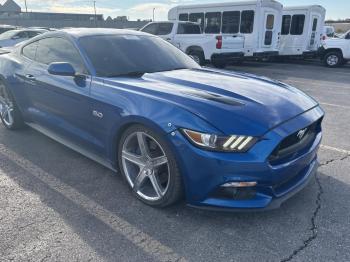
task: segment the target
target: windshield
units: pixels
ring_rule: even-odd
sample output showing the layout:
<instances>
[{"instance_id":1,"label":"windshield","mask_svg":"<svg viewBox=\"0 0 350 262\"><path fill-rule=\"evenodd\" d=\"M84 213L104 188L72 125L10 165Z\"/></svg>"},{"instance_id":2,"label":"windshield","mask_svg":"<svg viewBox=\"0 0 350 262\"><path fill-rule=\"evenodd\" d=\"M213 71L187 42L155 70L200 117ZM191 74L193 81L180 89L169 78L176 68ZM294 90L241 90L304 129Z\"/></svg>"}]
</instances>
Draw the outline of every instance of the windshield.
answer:
<instances>
[{"instance_id":1,"label":"windshield","mask_svg":"<svg viewBox=\"0 0 350 262\"><path fill-rule=\"evenodd\" d=\"M127 35L105 35L101 36L90 36L82 37L79 41L81 46L85 51L96 71L97 76L108 77L113 77L130 74L138 75L137 74L184 69L199 68L199 65L188 56L174 46L163 40L157 37L149 36Z\"/></svg>"},{"instance_id":2,"label":"windshield","mask_svg":"<svg viewBox=\"0 0 350 262\"><path fill-rule=\"evenodd\" d=\"M0 40L9 39L18 33L20 31L14 30L9 30L11 31L7 31L1 34L0 35Z\"/></svg>"}]
</instances>

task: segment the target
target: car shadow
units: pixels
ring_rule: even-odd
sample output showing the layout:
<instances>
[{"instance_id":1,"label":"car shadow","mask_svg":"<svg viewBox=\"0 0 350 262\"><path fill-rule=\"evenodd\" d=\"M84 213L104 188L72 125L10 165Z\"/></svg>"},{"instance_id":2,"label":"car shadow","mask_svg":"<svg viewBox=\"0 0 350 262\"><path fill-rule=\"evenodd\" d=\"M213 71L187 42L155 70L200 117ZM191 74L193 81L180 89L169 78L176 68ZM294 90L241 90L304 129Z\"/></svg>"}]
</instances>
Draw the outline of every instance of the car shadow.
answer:
<instances>
[{"instance_id":1,"label":"car shadow","mask_svg":"<svg viewBox=\"0 0 350 262\"><path fill-rule=\"evenodd\" d=\"M97 253L107 261L115 261L117 255L123 261L152 261L156 251L133 242L123 230L117 230L112 224L114 218L125 221L132 227L146 234L163 245L170 248L180 256L192 261L228 261L227 258L234 255L237 260L279 260L287 254L292 253L294 248L302 244L302 239L309 235L311 218L316 207L316 199L320 189L315 181L277 210L265 212L243 213L228 213L197 210L185 206L184 201L169 208L163 209L152 208L141 203L134 197L121 177L101 166L42 135L28 128L17 132L11 132L0 128L0 142L4 147L30 163L39 169L18 169L17 160L13 159L0 151L1 158L8 159L3 167L7 175L25 190L32 192L40 197L41 202L53 210ZM349 190L349 185L331 178L339 190ZM45 179L40 179L35 170L44 170ZM83 203L77 198L72 197L72 190L78 196L88 199ZM111 217L111 222L101 217L104 211ZM103 212L94 212L97 204ZM65 191L65 185L71 189ZM320 172L319 177L325 177ZM288 235L288 241L284 240Z\"/></svg>"}]
</instances>

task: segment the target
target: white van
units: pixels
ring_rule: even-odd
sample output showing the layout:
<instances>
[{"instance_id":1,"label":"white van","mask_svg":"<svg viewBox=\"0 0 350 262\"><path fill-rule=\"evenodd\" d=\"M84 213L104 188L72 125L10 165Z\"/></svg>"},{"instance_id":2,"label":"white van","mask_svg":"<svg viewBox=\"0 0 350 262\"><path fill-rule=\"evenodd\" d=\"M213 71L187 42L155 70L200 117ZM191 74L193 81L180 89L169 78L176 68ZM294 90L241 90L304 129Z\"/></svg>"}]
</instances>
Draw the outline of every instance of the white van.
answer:
<instances>
[{"instance_id":1,"label":"white van","mask_svg":"<svg viewBox=\"0 0 350 262\"><path fill-rule=\"evenodd\" d=\"M283 10L282 27L281 32L280 55L285 56L294 56L313 57L317 56L317 51L320 46L324 28L326 10L322 6L316 5L310 6L286 7Z\"/></svg>"},{"instance_id":2,"label":"white van","mask_svg":"<svg viewBox=\"0 0 350 262\"><path fill-rule=\"evenodd\" d=\"M204 65L206 61L210 61L215 67L223 67L232 62L241 60L244 54L243 50L244 42L244 37L226 37L224 38L220 35L208 35L202 34L200 24L191 22L179 21L174 20L172 21L162 21L152 22L140 29L140 31L156 35L171 43L189 55L193 57L195 61L202 65Z\"/></svg>"},{"instance_id":3,"label":"white van","mask_svg":"<svg viewBox=\"0 0 350 262\"><path fill-rule=\"evenodd\" d=\"M185 5L180 5L169 10L168 17L169 20L175 20L196 22L202 25L203 34L222 34L223 37L231 37L244 36L244 49L245 57L266 57L278 55L279 47L279 41L282 19L282 11L283 7L281 3L273 0L259 0L255 1L230 2L222 3L203 4Z\"/></svg>"}]
</instances>

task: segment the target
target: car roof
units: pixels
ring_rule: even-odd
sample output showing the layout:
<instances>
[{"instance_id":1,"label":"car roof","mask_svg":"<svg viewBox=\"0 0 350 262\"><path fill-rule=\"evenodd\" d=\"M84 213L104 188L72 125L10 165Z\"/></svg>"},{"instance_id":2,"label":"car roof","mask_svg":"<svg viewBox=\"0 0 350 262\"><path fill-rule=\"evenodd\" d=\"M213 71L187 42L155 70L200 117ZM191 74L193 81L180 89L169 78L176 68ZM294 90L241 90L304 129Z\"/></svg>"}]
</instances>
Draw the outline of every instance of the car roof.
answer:
<instances>
[{"instance_id":1,"label":"car roof","mask_svg":"<svg viewBox=\"0 0 350 262\"><path fill-rule=\"evenodd\" d=\"M137 31L124 29L118 29L98 28L71 28L67 29L63 29L59 30L49 33L51 36L65 34L75 38L79 38L89 36L110 35L136 35L140 36L145 35L143 36L150 35L145 33Z\"/></svg>"}]
</instances>

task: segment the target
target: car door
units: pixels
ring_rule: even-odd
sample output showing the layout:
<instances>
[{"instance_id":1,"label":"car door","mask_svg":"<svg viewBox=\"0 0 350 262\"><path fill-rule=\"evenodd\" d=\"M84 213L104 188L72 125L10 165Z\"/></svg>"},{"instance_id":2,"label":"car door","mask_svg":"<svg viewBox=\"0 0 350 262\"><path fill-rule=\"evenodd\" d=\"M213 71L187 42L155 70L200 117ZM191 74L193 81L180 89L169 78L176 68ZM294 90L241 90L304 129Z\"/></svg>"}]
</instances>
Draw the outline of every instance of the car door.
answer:
<instances>
[{"instance_id":1,"label":"car door","mask_svg":"<svg viewBox=\"0 0 350 262\"><path fill-rule=\"evenodd\" d=\"M59 37L51 37L39 40L35 60L26 70L26 91L30 100L28 111L33 124L47 132L51 135L55 135L59 139L63 139L63 142L71 143L87 150L96 150L97 145L94 144L95 139L90 134L89 129L92 119L90 100L89 96L90 90L91 77L88 73L82 58L79 52L70 40ZM69 76L52 75L48 71L49 65L55 62L67 62L71 64L79 75L75 77Z\"/></svg>"}]
</instances>

